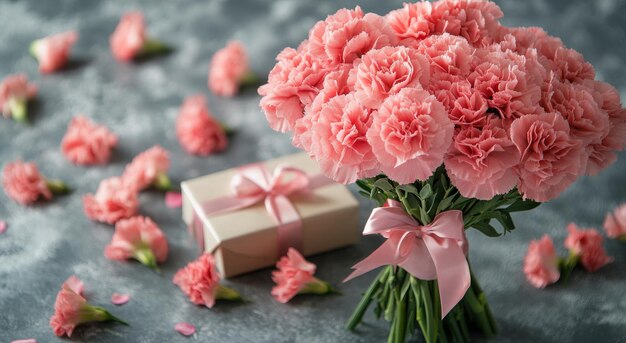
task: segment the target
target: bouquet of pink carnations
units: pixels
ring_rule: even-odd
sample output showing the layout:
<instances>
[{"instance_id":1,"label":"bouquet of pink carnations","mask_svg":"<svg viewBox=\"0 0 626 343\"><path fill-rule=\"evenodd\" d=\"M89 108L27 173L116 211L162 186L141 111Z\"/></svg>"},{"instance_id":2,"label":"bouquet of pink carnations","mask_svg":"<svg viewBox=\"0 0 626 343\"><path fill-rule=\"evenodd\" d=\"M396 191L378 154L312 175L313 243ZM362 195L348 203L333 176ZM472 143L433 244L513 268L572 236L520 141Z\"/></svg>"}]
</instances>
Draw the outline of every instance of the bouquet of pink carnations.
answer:
<instances>
[{"instance_id":1,"label":"bouquet of pink carnations","mask_svg":"<svg viewBox=\"0 0 626 343\"><path fill-rule=\"evenodd\" d=\"M375 313L391 322L389 342L402 342L419 329L427 342L468 341L471 330L478 330L488 337L497 333L494 320L485 297L467 261L469 247L463 231L472 227L489 236L498 236L515 228L510 213L527 210L558 196L580 176L596 174L616 159L615 151L624 149L626 133L626 110L622 108L618 91L608 84L595 80L594 68L581 55L539 28L511 28L500 25L501 9L490 1L445 0L411 3L384 16L345 8L317 23L297 49L287 48L280 53L266 84L260 87L261 105L273 130L293 133L293 144L311 154L326 175L342 183L357 183L363 195L377 201L381 207L374 209L363 234L379 234L387 240L356 266L351 278L384 266L363 297L347 327L356 328L368 306L375 302Z\"/></svg>"}]
</instances>

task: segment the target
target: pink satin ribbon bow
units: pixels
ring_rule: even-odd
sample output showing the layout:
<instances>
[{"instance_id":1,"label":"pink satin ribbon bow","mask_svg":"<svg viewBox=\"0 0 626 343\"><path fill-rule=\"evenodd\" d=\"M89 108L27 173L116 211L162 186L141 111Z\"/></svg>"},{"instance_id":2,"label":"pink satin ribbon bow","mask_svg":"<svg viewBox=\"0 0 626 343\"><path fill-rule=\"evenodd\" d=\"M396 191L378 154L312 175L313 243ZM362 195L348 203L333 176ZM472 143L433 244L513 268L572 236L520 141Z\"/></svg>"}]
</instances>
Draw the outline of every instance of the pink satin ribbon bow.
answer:
<instances>
[{"instance_id":1,"label":"pink satin ribbon bow","mask_svg":"<svg viewBox=\"0 0 626 343\"><path fill-rule=\"evenodd\" d=\"M429 225L421 225L412 217L406 213L398 201L388 200L388 207L381 207L374 209L365 227L363 235L380 234L388 239L376 250L353 267L354 271L343 282L354 278L381 266L392 265L401 267L416 278L423 280L438 280L442 313L442 318L462 299L469 287L471 280L469 268L463 248L465 241L462 211L454 210L439 213Z\"/></svg>"},{"instance_id":2,"label":"pink satin ribbon bow","mask_svg":"<svg viewBox=\"0 0 626 343\"><path fill-rule=\"evenodd\" d=\"M272 175L263 164L252 164L240 168L231 180L232 195L218 198L202 204L202 208L206 216L221 214L246 208L263 202L267 211L277 223L278 249L278 256L284 256L290 246L302 252L302 224L300 216L289 197L297 193L306 193L314 189L331 183L332 181L321 174L310 177L302 170L284 165L276 168ZM194 218L194 234L199 242L203 243L203 229L197 214Z\"/></svg>"}]
</instances>

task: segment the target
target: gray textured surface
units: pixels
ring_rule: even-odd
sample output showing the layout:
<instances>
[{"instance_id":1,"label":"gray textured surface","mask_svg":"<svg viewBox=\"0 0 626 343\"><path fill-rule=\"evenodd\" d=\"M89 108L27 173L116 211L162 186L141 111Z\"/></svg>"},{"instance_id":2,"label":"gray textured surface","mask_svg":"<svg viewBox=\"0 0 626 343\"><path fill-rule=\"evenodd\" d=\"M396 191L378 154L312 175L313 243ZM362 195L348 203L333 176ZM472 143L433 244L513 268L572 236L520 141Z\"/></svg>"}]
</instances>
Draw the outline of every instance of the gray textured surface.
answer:
<instances>
[{"instance_id":1,"label":"gray textured surface","mask_svg":"<svg viewBox=\"0 0 626 343\"><path fill-rule=\"evenodd\" d=\"M162 196L154 192L141 194L141 213L153 217L170 238L171 254L160 276L136 263L123 264L106 260L101 252L113 233L111 227L92 223L82 213L81 194L94 191L101 179L118 174L133 155L157 143L172 151L172 178L181 180L249 162L283 155L294 151L287 136L270 131L257 105L259 97L251 90L233 99L209 98L211 108L216 115L239 131L227 152L206 159L190 157L178 147L172 127L179 106L185 96L206 91L207 64L212 53L230 39L241 39L249 49L254 70L266 74L281 48L298 44L315 21L340 8L355 6L352 1L166 1L29 1L0 2L0 76L23 71L40 85L40 99L33 113L33 126L23 126L7 120L0 121L0 165L19 157L37 162L46 175L67 179L76 192L49 203L26 208L12 202L0 191L0 218L9 222L9 231L0 237L0 342L33 336L40 342L58 342L48 325L58 287L72 273L85 281L90 302L105 306L131 323L130 327L110 325L87 326L76 331L73 342L182 342L186 341L245 342L383 342L388 325L369 316L357 334L347 333L342 326L373 274L340 286L344 296L300 297L284 306L270 298L270 269L233 279L230 283L252 302L238 305L221 303L212 310L193 306L170 281L173 273L197 255L181 221L179 210L165 208ZM626 155L598 177L581 179L560 198L516 219L518 231L497 240L470 233L472 262L494 310L502 333L495 342L558 341L626 341L626 245L609 240L605 245L616 262L592 275L576 271L569 284L540 291L528 286L520 269L528 241L548 231L559 245L565 236L564 226L570 221L599 228L605 212L626 199ZM507 25L540 25L576 49L595 65L600 78L614 84L626 99L626 2L619 0L534 1L500 0ZM120 137L120 145L111 164L93 168L75 167L63 159L58 147L69 119L82 112L113 129ZM177 46L173 55L133 65L115 63L108 51L108 37L123 10L140 9L145 12L151 34ZM70 70L45 77L38 75L34 61L25 54L30 40L67 29L77 29L82 36L73 54L83 61ZM377 240L364 239L360 245L311 258L319 267L319 276L336 284L347 274L350 266L377 246ZM194 338L184 338L172 329L178 321L189 321L199 328ZM401 3L371 1L362 2L363 9L384 14ZM130 293L133 298L128 304L118 308L108 302L112 292ZM372 206L362 201L362 221Z\"/></svg>"}]
</instances>

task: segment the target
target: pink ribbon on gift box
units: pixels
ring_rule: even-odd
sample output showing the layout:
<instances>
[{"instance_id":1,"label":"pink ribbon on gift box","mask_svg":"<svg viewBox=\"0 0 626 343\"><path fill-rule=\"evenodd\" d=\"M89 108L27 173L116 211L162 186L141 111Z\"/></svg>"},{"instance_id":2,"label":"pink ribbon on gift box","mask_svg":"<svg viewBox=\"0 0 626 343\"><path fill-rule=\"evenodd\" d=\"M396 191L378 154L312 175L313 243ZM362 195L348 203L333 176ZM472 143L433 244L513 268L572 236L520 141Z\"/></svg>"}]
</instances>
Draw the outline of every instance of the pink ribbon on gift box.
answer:
<instances>
[{"instance_id":1,"label":"pink ribbon on gift box","mask_svg":"<svg viewBox=\"0 0 626 343\"><path fill-rule=\"evenodd\" d=\"M296 194L307 193L317 188L333 183L330 179L320 174L312 176L297 168L284 165L278 166L271 174L263 164L256 163L244 166L237 169L235 174L231 180L232 195L217 198L201 204L206 217L240 210L263 202L268 213L277 222L278 250L278 256L284 256L290 246L302 252L302 222L300 216L289 197ZM204 232L203 223L195 212L192 224L192 233L200 245L201 249L204 250Z\"/></svg>"},{"instance_id":2,"label":"pink ribbon on gift box","mask_svg":"<svg viewBox=\"0 0 626 343\"><path fill-rule=\"evenodd\" d=\"M463 248L466 244L462 212L458 210L451 210L439 213L429 225L421 225L412 217L406 213L399 202L388 199L387 206L374 209L366 224L363 235L380 234L387 239L377 250L353 267L354 271L346 278L344 282L382 266L389 265L399 266L415 277L422 280L438 280L442 313L442 318L461 300L470 286L471 278L468 264Z\"/></svg>"}]
</instances>

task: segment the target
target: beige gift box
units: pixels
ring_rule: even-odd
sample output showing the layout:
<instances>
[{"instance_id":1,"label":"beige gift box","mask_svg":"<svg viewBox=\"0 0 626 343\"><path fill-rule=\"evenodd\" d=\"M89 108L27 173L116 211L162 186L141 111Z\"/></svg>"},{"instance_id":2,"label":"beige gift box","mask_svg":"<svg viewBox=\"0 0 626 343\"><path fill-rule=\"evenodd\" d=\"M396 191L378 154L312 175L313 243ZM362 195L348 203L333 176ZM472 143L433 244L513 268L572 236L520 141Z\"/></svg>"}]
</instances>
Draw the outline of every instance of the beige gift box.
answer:
<instances>
[{"instance_id":1,"label":"beige gift box","mask_svg":"<svg viewBox=\"0 0 626 343\"><path fill-rule=\"evenodd\" d=\"M183 197L183 220L191 228L197 215L196 224L204 237L195 237L202 240L206 252L211 252L215 255L217 267L224 277L230 277L274 265L279 258L277 223L261 202L250 207L216 215L207 215L202 209L202 204L219 198L232 196L231 181L236 172L236 168L185 181L181 185ZM308 195L296 194L288 197L301 218L302 254L306 256L327 251L355 243L360 238L358 202L346 187L337 183L331 183L314 189ZM300 169L309 176L320 175L319 165L305 154L295 154L261 163L271 172L279 165L286 165Z\"/></svg>"}]
</instances>

